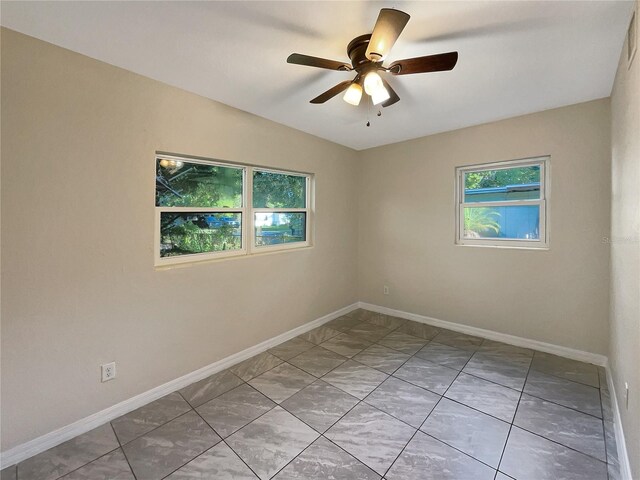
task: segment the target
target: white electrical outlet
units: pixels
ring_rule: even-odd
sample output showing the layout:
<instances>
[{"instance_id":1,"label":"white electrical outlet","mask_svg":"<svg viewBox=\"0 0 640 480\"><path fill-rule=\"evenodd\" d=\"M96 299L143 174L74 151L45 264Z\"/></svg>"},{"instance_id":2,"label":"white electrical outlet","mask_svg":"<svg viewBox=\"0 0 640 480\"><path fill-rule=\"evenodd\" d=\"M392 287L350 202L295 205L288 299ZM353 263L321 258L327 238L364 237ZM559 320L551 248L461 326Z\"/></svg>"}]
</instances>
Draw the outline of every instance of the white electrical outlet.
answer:
<instances>
[{"instance_id":1,"label":"white electrical outlet","mask_svg":"<svg viewBox=\"0 0 640 480\"><path fill-rule=\"evenodd\" d=\"M383 288L383 293L384 295L388 295L389 293L389 288L386 284Z\"/></svg>"},{"instance_id":2,"label":"white electrical outlet","mask_svg":"<svg viewBox=\"0 0 640 480\"><path fill-rule=\"evenodd\" d=\"M629 401L629 387L628 382L625 382L625 407L628 411Z\"/></svg>"},{"instance_id":3,"label":"white electrical outlet","mask_svg":"<svg viewBox=\"0 0 640 480\"><path fill-rule=\"evenodd\" d=\"M101 365L101 381L104 382L114 379L116 376L116 363L114 362L113 362Z\"/></svg>"}]
</instances>

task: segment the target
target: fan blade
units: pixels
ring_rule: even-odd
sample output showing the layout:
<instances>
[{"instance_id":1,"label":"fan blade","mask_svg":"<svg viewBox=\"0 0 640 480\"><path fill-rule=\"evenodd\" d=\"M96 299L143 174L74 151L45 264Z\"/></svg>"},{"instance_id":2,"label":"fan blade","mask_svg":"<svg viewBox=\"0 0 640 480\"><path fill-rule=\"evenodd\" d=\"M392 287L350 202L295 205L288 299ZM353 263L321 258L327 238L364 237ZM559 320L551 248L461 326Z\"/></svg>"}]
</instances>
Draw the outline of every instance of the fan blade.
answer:
<instances>
[{"instance_id":1,"label":"fan blade","mask_svg":"<svg viewBox=\"0 0 640 480\"><path fill-rule=\"evenodd\" d=\"M317 104L321 104L332 98L348 88L352 81L343 81L310 101L310 103Z\"/></svg>"},{"instance_id":2,"label":"fan blade","mask_svg":"<svg viewBox=\"0 0 640 480\"><path fill-rule=\"evenodd\" d=\"M322 68L326 69L347 71L352 69L351 66L342 62L325 59L296 53L292 53L287 59L287 63Z\"/></svg>"},{"instance_id":3,"label":"fan blade","mask_svg":"<svg viewBox=\"0 0 640 480\"><path fill-rule=\"evenodd\" d=\"M383 108L384 107L388 107L396 103L400 100L400 98L395 91L384 78L380 77L382 78L382 82L383 84L390 96L390 98L381 104Z\"/></svg>"},{"instance_id":4,"label":"fan blade","mask_svg":"<svg viewBox=\"0 0 640 480\"><path fill-rule=\"evenodd\" d=\"M458 52L450 52L441 54L406 59L397 61L390 65L388 69L393 75L401 75L410 74L431 72L452 70L456 65L458 58Z\"/></svg>"},{"instance_id":5,"label":"fan blade","mask_svg":"<svg viewBox=\"0 0 640 480\"><path fill-rule=\"evenodd\" d=\"M366 56L370 61L379 62L385 59L409 20L410 16L406 13L398 10L383 8L381 10L370 39L366 52Z\"/></svg>"}]
</instances>

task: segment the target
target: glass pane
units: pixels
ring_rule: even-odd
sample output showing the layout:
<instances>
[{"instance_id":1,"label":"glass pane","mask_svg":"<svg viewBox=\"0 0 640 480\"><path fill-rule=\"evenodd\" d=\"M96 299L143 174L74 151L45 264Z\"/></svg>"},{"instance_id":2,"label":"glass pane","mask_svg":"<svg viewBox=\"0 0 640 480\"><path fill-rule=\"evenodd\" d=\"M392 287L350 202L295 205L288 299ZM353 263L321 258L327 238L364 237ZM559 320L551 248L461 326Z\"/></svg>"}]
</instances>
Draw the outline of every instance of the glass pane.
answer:
<instances>
[{"instance_id":1,"label":"glass pane","mask_svg":"<svg viewBox=\"0 0 640 480\"><path fill-rule=\"evenodd\" d=\"M167 159L156 159L156 206L173 207L204 207L227 208L242 208L242 194L243 168L238 168L192 163Z\"/></svg>"},{"instance_id":2,"label":"glass pane","mask_svg":"<svg viewBox=\"0 0 640 480\"><path fill-rule=\"evenodd\" d=\"M169 212L161 212L161 234L160 257L166 257L232 250L238 250L242 248L241 213L183 212L179 213Z\"/></svg>"},{"instance_id":3,"label":"glass pane","mask_svg":"<svg viewBox=\"0 0 640 480\"><path fill-rule=\"evenodd\" d=\"M465 173L465 179L464 203L495 201L540 199L540 165L531 166L506 169L487 170Z\"/></svg>"},{"instance_id":4,"label":"glass pane","mask_svg":"<svg viewBox=\"0 0 640 480\"><path fill-rule=\"evenodd\" d=\"M302 242L306 240L306 213L263 213L255 213L254 222L256 246L263 246L287 243Z\"/></svg>"},{"instance_id":5,"label":"glass pane","mask_svg":"<svg viewBox=\"0 0 640 480\"><path fill-rule=\"evenodd\" d=\"M253 177L253 208L306 208L306 177L254 170Z\"/></svg>"},{"instance_id":6,"label":"glass pane","mask_svg":"<svg viewBox=\"0 0 640 480\"><path fill-rule=\"evenodd\" d=\"M476 207L464 207L464 239L482 238L522 239L539 240L539 206L533 206Z\"/></svg>"}]
</instances>

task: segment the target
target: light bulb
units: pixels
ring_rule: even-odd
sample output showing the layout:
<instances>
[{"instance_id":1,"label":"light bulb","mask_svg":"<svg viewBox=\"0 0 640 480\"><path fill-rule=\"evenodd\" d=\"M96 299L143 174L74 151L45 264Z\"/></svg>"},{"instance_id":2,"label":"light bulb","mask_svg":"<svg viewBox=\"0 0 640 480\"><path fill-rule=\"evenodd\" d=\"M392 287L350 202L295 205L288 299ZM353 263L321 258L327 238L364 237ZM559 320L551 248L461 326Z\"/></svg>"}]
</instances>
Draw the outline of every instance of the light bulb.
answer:
<instances>
[{"instance_id":1,"label":"light bulb","mask_svg":"<svg viewBox=\"0 0 640 480\"><path fill-rule=\"evenodd\" d=\"M358 106L361 100L362 94L362 87L357 83L352 83L347 90L343 98L345 102L355 106Z\"/></svg>"},{"instance_id":2,"label":"light bulb","mask_svg":"<svg viewBox=\"0 0 640 480\"><path fill-rule=\"evenodd\" d=\"M364 81L364 89L367 94L373 96L376 91L384 88L382 80L378 73L374 71L371 71L365 76Z\"/></svg>"},{"instance_id":3,"label":"light bulb","mask_svg":"<svg viewBox=\"0 0 640 480\"><path fill-rule=\"evenodd\" d=\"M389 93L383 85L382 84L380 88L379 88L371 95L372 99L372 104L377 105L389 99L390 97Z\"/></svg>"}]
</instances>

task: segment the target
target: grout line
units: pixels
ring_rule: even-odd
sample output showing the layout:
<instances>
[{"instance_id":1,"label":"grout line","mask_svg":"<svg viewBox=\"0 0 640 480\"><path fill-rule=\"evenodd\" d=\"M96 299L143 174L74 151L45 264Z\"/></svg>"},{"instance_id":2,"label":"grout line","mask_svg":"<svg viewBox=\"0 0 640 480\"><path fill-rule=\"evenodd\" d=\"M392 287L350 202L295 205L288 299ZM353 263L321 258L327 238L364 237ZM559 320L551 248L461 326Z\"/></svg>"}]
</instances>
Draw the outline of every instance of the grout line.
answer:
<instances>
[{"instance_id":1,"label":"grout line","mask_svg":"<svg viewBox=\"0 0 640 480\"><path fill-rule=\"evenodd\" d=\"M221 436L202 416L196 410L196 414L217 434L220 439L220 442L218 442L214 445L201 454L195 457L184 464L169 474L170 475L176 471L183 467L197 458L221 443L224 443L249 469L258 479L259 476L245 461L226 441L226 439ZM261 415L247 424L248 425L270 411L276 407L272 407L272 408L265 412ZM227 438L235 433L242 429L238 429L230 435Z\"/></svg>"},{"instance_id":2,"label":"grout line","mask_svg":"<svg viewBox=\"0 0 640 480\"><path fill-rule=\"evenodd\" d=\"M482 463L495 470L497 475L498 469L490 466L484 462L452 446L447 444L446 442L442 442L442 440L436 438L421 430L420 429L424 424L429 417L436 409L442 398L446 398L449 400L472 409L480 413L491 416L491 417L509 424L510 426L509 431L507 435L500 460L498 463L498 468L501 462L502 462L502 458L506 449L506 445L511 432L512 427L514 426L513 422L515 421L515 417L517 412L517 408L519 407L520 401L524 392L524 386L531 370L532 370L533 356L530 359L522 390L517 390L491 381L468 373L463 371L466 366L471 360L480 350L480 348L476 348L472 354L466 362L462 369L458 370L458 373L454 379L442 395L438 394L435 392L431 392L430 390L420 386L394 376L395 378L422 389L431 393L435 393L440 396L440 398L429 414L422 423L422 425L417 429L398 455L396 457L389 467L385 472L383 476L387 474L393 465L402 454L408 445L418 432L419 431L434 438L438 441L456 450L473 459ZM492 415L486 413L457 401L449 398L445 396L448 391L460 375L462 373L466 373L464 374L470 375L500 386L504 388L510 388L511 390L518 391L520 395L516 408L516 412L514 414L511 422L506 422L502 419L496 417ZM322 433L319 435L328 440L332 443L336 445L343 450L340 446L331 441L329 438L325 437L324 433L328 432L331 428L339 422L350 412L358 406L363 403L377 410L380 410L366 402L366 398L391 376L394 374L389 374L380 370L365 364L355 359L355 357L359 355L364 351L369 348L373 345L379 345L383 347L390 348L394 350L409 356L410 357L397 368L395 369L393 373L397 372L404 364L414 357L440 366L444 366L436 362L432 362L428 360L424 359L416 355L426 346L432 342L439 343L435 341L437 335L432 338L428 340L423 338L415 337L420 340L426 340L426 343L419 349L414 353L409 355L407 353L396 350L391 347L387 347L379 343L378 342L388 335L394 332L399 329L403 325L401 325L393 329L390 329L385 336L376 340L369 346L359 352L355 354L351 357L347 357L346 356L347 360L341 364L335 367L321 377L315 377L321 379L329 373L343 365L346 361L351 360L357 363L369 368L373 368L389 376L375 388L363 399L359 400L357 404L349 410L341 417ZM577 453L581 453L597 460L600 460L596 458L567 446L560 443L552 440L540 435L538 435L533 432L528 433L534 434L548 440L563 446L564 447L577 452ZM412 425L410 425L404 421L386 412L382 411L382 413L386 414L395 419L415 429ZM350 329L346 332L340 332L345 333L353 336L362 340L369 341L355 335L347 333L352 329ZM352 396L349 392L347 392L340 388L334 385L330 384L335 388L337 388L342 391ZM443 344L452 348L465 351L464 350L454 346ZM315 431L317 431L301 419L298 419L311 428ZM482 343L477 347L481 347L485 343L486 339L483 339ZM295 415L290 412L283 407L281 408L295 416ZM570 381L572 380L565 379L561 377L557 377L565 380ZM355 457L360 463L365 463ZM318 346L322 348L320 343L314 346ZM292 459L290 463L297 458L297 456ZM357 325L359 325L365 322L362 322ZM572 382L575 383L581 383L579 382ZM347 454L351 455L348 451ZM543 399L541 399L547 401L549 400ZM555 403L554 401L549 403ZM601 403L601 409L602 407L602 401ZM570 409L570 407L564 407ZM579 412L585 414L585 412ZM304 351L300 354L305 353ZM594 416L592 415L595 418L599 418ZM368 468L372 468L370 467L367 465ZM406 334L412 336L414 335ZM337 353L336 351L332 353ZM524 429L522 430L529 431ZM325 380L321 380L327 382ZM535 350L534 353L535 356ZM377 324L372 324L375 325ZM461 334L464 335L466 334ZM291 357L294 358L296 357ZM446 367L449 368L451 367ZM456 370L458 369L453 369ZM541 372L544 373L546 372ZM517 427L520 428L522 427Z\"/></svg>"},{"instance_id":3,"label":"grout line","mask_svg":"<svg viewBox=\"0 0 640 480\"><path fill-rule=\"evenodd\" d=\"M391 463L383 475L384 478L389 472L393 466L402 455L409 444L414 439L418 432L426 433L421 430L421 429L424 424L427 420L433 413L436 409L446 393L451 386L457 379L461 372L460 370L459 372L440 397L434 406L408 441L396 457ZM417 353L421 351L424 346L413 354L407 362L412 358L415 358ZM434 339L430 339L425 346L432 342ZM470 359L466 361L468 362Z\"/></svg>"},{"instance_id":4,"label":"grout line","mask_svg":"<svg viewBox=\"0 0 640 480\"><path fill-rule=\"evenodd\" d=\"M525 379L523 385L523 389L520 393L520 396L516 405L516 410L514 413L504 445L502 451L498 464L497 471L499 471L507 446L514 424L523 394L528 378L530 372L532 367L533 362L533 358L529 365ZM497 472L496 475L497 478Z\"/></svg>"},{"instance_id":5,"label":"grout line","mask_svg":"<svg viewBox=\"0 0 640 480\"><path fill-rule=\"evenodd\" d=\"M582 383L542 371L541 373L563 380L585 386L598 389L599 395L601 418L596 416L528 393L523 391L531 371L539 371L533 368L533 356L531 357L522 390L517 390L467 372L463 371L469 362L475 357L476 353L483 353L480 349L488 340L484 338L474 351L461 369L452 369L458 372L453 380L441 395L428 389L401 378L395 377L395 373L405 365L410 359L415 358L443 367L452 368L420 357L416 355L428 345L432 343L439 343L436 340L440 333L447 330L439 327L430 327L439 331L436 335L429 339L422 338L405 332L399 332L425 342L419 349L412 354L378 343L392 333L398 333L398 330L408 323L409 320L393 328L373 323L369 320L362 320L346 331L342 331L329 326L339 333L329 338L325 339L322 343L318 344L311 342L311 347L289 358L289 360L285 360L270 352L270 349L266 351L282 362L252 377L249 381L254 379L284 364L286 364L298 369L314 377L314 381L310 384L306 385L287 398L290 398L306 388L308 386L320 380L344 392L357 400L356 404L348 410L340 417L328 428L324 430L324 433L320 432L281 405L284 401L279 403L273 402L278 406L316 432L319 436L299 453L292 458L289 462L276 473L277 474L285 468L297 458L320 438L324 438L342 451L359 461L377 474L377 472L356 457L351 454L330 439L324 435L359 405L364 404L381 412L415 429L414 433L387 469L384 475L388 474L390 470L419 431L452 448L471 458L484 464L493 469L493 467L465 452L444 442L436 437L420 430L439 405L443 397L449 400L481 413L509 424L509 429L498 465L498 469L496 469L496 475L503 459L507 444L513 427L515 426L532 434L568 449L597 460L608 465L608 461L606 441L606 430L602 397L602 388ZM602 422L604 443L605 443L605 462L591 455L585 453L514 424L518 409L523 396L526 393L534 397L539 398L547 402L596 418ZM436 394L440 397L418 429L393 415L367 403L366 400L372 393L392 376L396 379L407 383L428 392ZM444 396L446 394L462 373L469 375L505 388L509 388L519 392L520 396L517 403L516 410L510 423L502 419ZM330 383L323 379L325 376L344 365L348 360L352 360L356 363L383 373L388 376L362 399L355 397L350 393ZM289 363L289 361L312 350L315 347L323 348L346 359L340 364L319 377ZM384 347L400 353L409 357L390 374L379 369L365 364L354 358L361 354L373 345ZM322 347L322 344L341 334L346 334L371 344L351 357L347 357ZM188 402L179 390L175 390L185 401L190 408L189 410L168 420L160 425L129 441L127 444L152 432L172 421L177 419L193 411L219 436L221 440L211 447L182 465L172 472L169 475L202 455L221 443L226 444L236 456L255 474L253 470L231 447L226 441L200 414L196 409L197 407ZM365 323L373 326L388 328L384 336L372 342L357 335L349 332L354 328ZM117 435L112 423L108 422L118 443L118 447L96 458L69 472L65 473L65 476L103 457L121 449L129 467L135 478L135 473L124 450L124 446ZM244 385L248 385L262 395L272 400L243 379L239 377L242 383L214 397L197 406L199 407L216 399L223 395ZM228 438L260 418L273 410L274 406L234 432L226 437ZM443 344L448 347L463 351L469 351L455 346ZM354 312L349 312L345 317L355 318L350 315ZM535 356L537 350L527 349L533 351ZM16 475L18 471L19 463L16 467ZM460 333L459 335L470 336L466 334ZM236 376L230 369L226 369Z\"/></svg>"},{"instance_id":6,"label":"grout line","mask_svg":"<svg viewBox=\"0 0 640 480\"><path fill-rule=\"evenodd\" d=\"M119 446L103 454L102 454L95 458L61 475L56 477L52 480L58 480L80 469L85 467L91 463L100 459L116 451L121 448L120 444ZM16 464L16 478L20 478L18 475L18 464ZM129 465L130 469L132 467ZM126 459L126 454L125 457ZM128 464L128 459L127 462ZM11 467L6 467L9 468ZM133 473L133 469L132 470Z\"/></svg>"},{"instance_id":7,"label":"grout line","mask_svg":"<svg viewBox=\"0 0 640 480\"><path fill-rule=\"evenodd\" d=\"M347 415L348 413L359 405L363 403L377 410L380 410L375 407L376 406L370 405L366 402L366 398L385 381L392 375L390 375L385 372L381 372L389 376L382 382L363 399L362 400L358 399L358 402L342 416L327 429L326 428L325 433L329 431L330 429ZM442 399L443 398L449 398L444 396L446 395L446 394L453 384L457 379L460 375L462 373L467 373L462 371L466 365L466 364L470 362L473 357L479 350L475 350L471 356L465 363L461 370L458 370L458 373L454 379L442 395L437 394L441 397L440 398L436 404L427 417L428 418L435 410L438 405ZM427 433L422 431L418 428L414 433L411 438L405 445L398 456L397 455L390 467L386 470L385 475L387 474L389 470L405 449L406 447L415 436L419 430L420 431L425 434ZM436 440L441 442L458 451L482 463L495 470L496 470L496 476L497 474L497 469L495 469L489 465L474 457L450 445L449 445L445 442L432 436L434 438L436 438ZM479 412L480 413L491 416L491 417L504 422L504 420L498 418L474 408L464 404L460 402L458 402L452 399L447 399L449 400ZM366 348L356 354L344 361L352 360L357 363L369 368L374 368L362 363L357 360L355 360L355 357L363 352ZM317 432L317 431L317 430L303 420L298 418L296 415L291 412L289 412L286 408L279 404L278 404L284 410L291 414L296 418L312 429ZM511 427L513 426L513 421L515 418L515 413L511 423L510 424L510 429L508 434L505 440L505 445L503 448L503 450L500 461L498 464L499 465L502 460L502 455L503 455L506 448L506 444L511 431ZM382 412L399 421L415 429L416 428L411 425L410 425L404 421L386 412L382 411ZM419 358L421 357L416 357L417 353L419 353L421 349L420 349L411 355L407 355L409 357L402 365L414 357L421 359ZM398 380L404 381L407 383L415 386L429 392L434 393L436 393L424 388L417 385L415 385L410 382L406 382L406 380L400 379ZM526 376L525 377L525 383L529 373L531 370L531 366L532 362L530 361ZM335 388L337 388L342 391L351 396L353 396L351 394L334 385L331 385ZM323 376L323 377L332 371L340 367L342 364L335 367L324 375ZM336 443L331 441L331 440L324 436L324 433L322 433L318 432L323 438L327 438L330 442L335 444ZM518 406L523 394L523 391L519 391L520 395L519 401L518 402ZM301 453L295 456L287 465L295 460L302 452ZM306 386L301 389L297 392L287 398L290 398L294 395L308 386L307 384ZM321 377L315 377L315 375L313 375L316 379L313 383L319 381L317 380L323 378ZM425 346L435 340L432 339L425 344ZM379 338L378 340L371 345L380 345L376 342L380 340ZM428 360L424 360L441 366L443 365L438 364L435 362L431 362ZM495 384L501 386L505 388L510 388L499 384ZM426 419L425 419L422 424L420 428L423 426L426 421ZM572 450L571 448L564 445L560 444L561 445ZM402 367L398 367L394 372L398 370L398 369ZM315 442L315 441L310 444L307 448L312 444ZM392 329L387 335L393 331ZM358 459L361 463L365 463L363 462ZM286 468L286 464L283 468L283 469ZM285 361L283 362L289 364L287 363L289 362ZM512 390L517 391L519 390L512 389ZM583 452L579 452L577 453L581 453L585 454ZM495 383L496 382L492 382L488 381L491 383ZM246 425L248 425L253 422L248 422L250 423ZM535 434L534 432L530 432L530 433ZM343 449L336 444L339 448ZM304 351L300 354L305 353ZM372 468L370 467L367 465L368 468ZM528 431L529 430L523 429L524 430ZM541 436L543 438L547 438L542 436ZM456 347L451 347L454 348L458 348ZM352 455L348 453L347 451L347 454ZM317 345L315 346L319 346L321 345ZM401 352L399 353L403 353L405 352ZM397 378L399 377L395 377L393 378ZM517 409L516 407L516 411L517 413ZM504 423L508 423L510 422L506 422ZM432 435L426 434L430 436ZM559 442L555 442L553 443L557 443ZM426 339L421 339L424 340ZM484 339L483 342L484 344ZM437 343L439 342L434 342ZM294 358L296 357L291 357ZM476 377L479 378L481 377ZM356 398L358 397L353 397ZM594 458L596 457L591 457Z\"/></svg>"},{"instance_id":8,"label":"grout line","mask_svg":"<svg viewBox=\"0 0 640 480\"><path fill-rule=\"evenodd\" d=\"M124 457L135 480L137 477L130 462L128 458L121 442L115 431L115 429L112 423L113 422L109 422L111 428L117 440Z\"/></svg>"}]
</instances>

